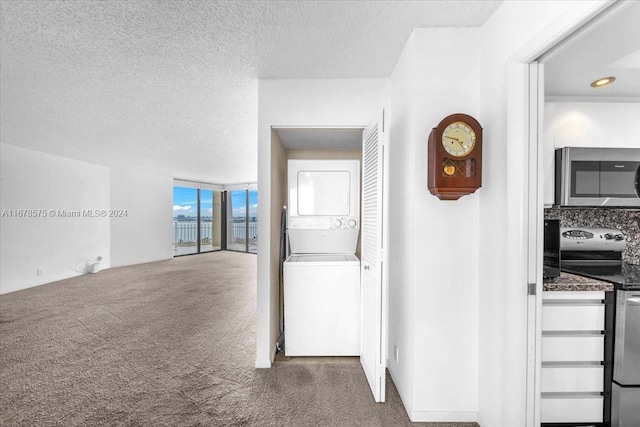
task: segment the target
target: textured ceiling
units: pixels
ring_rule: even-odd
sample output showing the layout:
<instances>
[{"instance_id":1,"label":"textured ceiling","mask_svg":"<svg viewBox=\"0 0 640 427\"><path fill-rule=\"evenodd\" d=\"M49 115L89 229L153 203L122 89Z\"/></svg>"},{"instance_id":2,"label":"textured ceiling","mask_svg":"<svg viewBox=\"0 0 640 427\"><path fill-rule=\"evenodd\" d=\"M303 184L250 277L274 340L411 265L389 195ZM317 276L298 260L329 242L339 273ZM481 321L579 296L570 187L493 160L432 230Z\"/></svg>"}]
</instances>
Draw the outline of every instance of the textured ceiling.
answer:
<instances>
[{"instance_id":1,"label":"textured ceiling","mask_svg":"<svg viewBox=\"0 0 640 427\"><path fill-rule=\"evenodd\" d=\"M482 25L502 1L258 1L13 1L0 1L1 22L0 47L0 136L2 142L113 167L122 164L141 164L170 171L174 176L220 183L256 181L257 175L257 91L259 78L360 78L389 76L413 27L470 27Z\"/></svg>"}]
</instances>

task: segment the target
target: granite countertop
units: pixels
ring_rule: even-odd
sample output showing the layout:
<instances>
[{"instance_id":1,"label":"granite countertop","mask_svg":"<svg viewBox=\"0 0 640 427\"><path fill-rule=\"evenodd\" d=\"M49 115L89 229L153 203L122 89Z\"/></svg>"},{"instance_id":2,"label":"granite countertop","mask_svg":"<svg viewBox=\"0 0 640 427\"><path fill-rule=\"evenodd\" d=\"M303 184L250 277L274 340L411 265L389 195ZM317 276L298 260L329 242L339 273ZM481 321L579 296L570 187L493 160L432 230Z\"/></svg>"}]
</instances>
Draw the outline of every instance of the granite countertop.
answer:
<instances>
[{"instance_id":1,"label":"granite countertop","mask_svg":"<svg viewBox=\"0 0 640 427\"><path fill-rule=\"evenodd\" d=\"M560 276L552 279L544 279L543 284L543 291L613 291L615 288L614 284L607 282L573 274L564 272L561 272Z\"/></svg>"}]
</instances>

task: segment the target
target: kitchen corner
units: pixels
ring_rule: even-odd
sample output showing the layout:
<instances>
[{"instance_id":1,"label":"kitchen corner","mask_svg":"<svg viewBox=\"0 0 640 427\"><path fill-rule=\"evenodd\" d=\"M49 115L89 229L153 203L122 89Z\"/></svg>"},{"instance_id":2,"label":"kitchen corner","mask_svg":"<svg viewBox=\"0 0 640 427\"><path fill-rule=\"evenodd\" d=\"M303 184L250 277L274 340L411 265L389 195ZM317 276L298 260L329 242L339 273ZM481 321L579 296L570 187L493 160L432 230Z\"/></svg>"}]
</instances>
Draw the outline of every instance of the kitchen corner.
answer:
<instances>
[{"instance_id":1,"label":"kitchen corner","mask_svg":"<svg viewBox=\"0 0 640 427\"><path fill-rule=\"evenodd\" d=\"M544 427L576 422L587 422L591 425L618 427L635 426L640 422L636 408L640 398L640 379L637 355L637 345L640 335L638 324L640 311L640 208L569 207L545 208L545 231L559 234L559 242L553 247L559 251L559 273L555 270L556 277L546 278L543 283L542 311L542 385L541 404ZM547 240L545 240L545 258L547 255Z\"/></svg>"}]
</instances>

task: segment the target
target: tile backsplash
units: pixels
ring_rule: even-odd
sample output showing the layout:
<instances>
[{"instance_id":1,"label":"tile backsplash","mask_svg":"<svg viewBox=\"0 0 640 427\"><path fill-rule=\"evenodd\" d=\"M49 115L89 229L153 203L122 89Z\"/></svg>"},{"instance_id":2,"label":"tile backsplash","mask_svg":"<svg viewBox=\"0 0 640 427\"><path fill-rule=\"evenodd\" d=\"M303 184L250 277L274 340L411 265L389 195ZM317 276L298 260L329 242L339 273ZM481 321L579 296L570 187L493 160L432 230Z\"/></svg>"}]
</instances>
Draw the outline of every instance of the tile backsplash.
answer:
<instances>
[{"instance_id":1,"label":"tile backsplash","mask_svg":"<svg viewBox=\"0 0 640 427\"><path fill-rule=\"evenodd\" d=\"M591 208L547 208L544 213L545 219L559 219L562 227L602 227L620 229L625 236L626 240L626 250L623 254L623 260L628 263L635 264L640 264L640 209Z\"/></svg>"}]
</instances>

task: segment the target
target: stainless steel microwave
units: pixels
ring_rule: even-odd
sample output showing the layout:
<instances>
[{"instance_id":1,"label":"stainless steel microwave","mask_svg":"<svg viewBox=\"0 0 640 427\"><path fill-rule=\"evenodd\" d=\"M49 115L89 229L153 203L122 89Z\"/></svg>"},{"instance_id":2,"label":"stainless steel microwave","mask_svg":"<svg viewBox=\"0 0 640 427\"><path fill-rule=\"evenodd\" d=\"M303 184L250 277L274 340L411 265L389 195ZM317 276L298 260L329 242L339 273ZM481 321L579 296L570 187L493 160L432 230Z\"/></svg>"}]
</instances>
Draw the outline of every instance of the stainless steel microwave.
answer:
<instances>
[{"instance_id":1,"label":"stainless steel microwave","mask_svg":"<svg viewBox=\"0 0 640 427\"><path fill-rule=\"evenodd\" d=\"M630 148L598 148L564 147L555 151L555 204L562 206L605 206L640 207L640 149Z\"/></svg>"}]
</instances>

